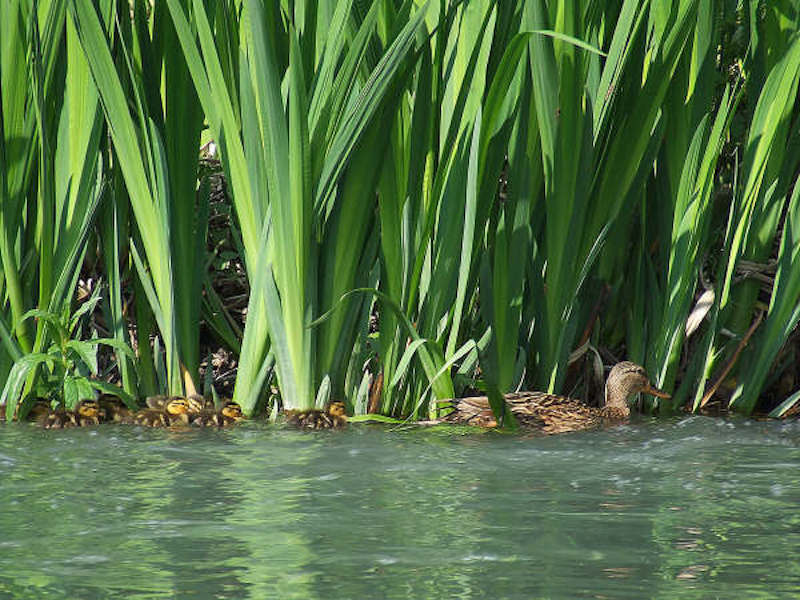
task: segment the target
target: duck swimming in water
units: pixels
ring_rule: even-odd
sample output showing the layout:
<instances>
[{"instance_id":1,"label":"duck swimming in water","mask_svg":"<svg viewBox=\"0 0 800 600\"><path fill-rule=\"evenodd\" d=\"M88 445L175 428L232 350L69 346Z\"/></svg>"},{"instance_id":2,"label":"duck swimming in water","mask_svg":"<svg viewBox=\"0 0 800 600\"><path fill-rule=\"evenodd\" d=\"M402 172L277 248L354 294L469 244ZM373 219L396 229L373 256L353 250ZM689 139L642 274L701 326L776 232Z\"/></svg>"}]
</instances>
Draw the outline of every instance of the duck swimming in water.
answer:
<instances>
[{"instance_id":1,"label":"duck swimming in water","mask_svg":"<svg viewBox=\"0 0 800 600\"><path fill-rule=\"evenodd\" d=\"M667 394L653 387L643 367L628 361L616 364L611 370L606 381L603 408L591 407L575 399L543 392L521 392L506 394L504 398L511 412L523 428L537 430L549 434L581 430L624 419L631 415L627 402L630 396L642 392L661 398L671 398ZM487 397L481 396L445 401L453 411L438 421L443 422L476 425L486 427L496 427L497 423Z\"/></svg>"}]
</instances>

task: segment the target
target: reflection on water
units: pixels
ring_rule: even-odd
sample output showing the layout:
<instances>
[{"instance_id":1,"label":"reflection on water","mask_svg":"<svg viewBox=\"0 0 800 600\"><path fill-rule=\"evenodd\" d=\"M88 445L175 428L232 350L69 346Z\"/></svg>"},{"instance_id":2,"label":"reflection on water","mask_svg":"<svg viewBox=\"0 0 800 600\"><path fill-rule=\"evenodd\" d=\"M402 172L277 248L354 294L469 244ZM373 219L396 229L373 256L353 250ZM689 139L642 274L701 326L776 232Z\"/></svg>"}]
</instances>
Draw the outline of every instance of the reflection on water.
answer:
<instances>
[{"instance_id":1,"label":"reflection on water","mask_svg":"<svg viewBox=\"0 0 800 600\"><path fill-rule=\"evenodd\" d=\"M463 436L431 430L388 431L362 426L339 432L308 434L253 424L227 431L170 432L111 426L82 430L46 431L20 424L0 427L0 598L593 598L795 598L800 592L800 479L800 424L690 418L673 421L643 422L607 430L544 438L480 434Z\"/></svg>"}]
</instances>

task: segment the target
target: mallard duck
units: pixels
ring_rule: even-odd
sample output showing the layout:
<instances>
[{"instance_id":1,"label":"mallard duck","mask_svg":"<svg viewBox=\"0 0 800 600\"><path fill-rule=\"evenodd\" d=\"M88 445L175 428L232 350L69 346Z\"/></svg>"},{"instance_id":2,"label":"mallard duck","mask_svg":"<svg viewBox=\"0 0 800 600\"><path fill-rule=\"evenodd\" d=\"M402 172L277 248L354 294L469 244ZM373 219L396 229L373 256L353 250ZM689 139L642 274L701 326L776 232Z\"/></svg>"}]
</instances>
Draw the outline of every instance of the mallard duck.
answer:
<instances>
[{"instance_id":1,"label":"mallard duck","mask_svg":"<svg viewBox=\"0 0 800 600\"><path fill-rule=\"evenodd\" d=\"M60 429L77 425L77 421L74 413L68 412L61 407L53 409L50 401L43 399L38 399L34 403L28 413L26 419L33 422L42 427L48 429Z\"/></svg>"},{"instance_id":2,"label":"mallard duck","mask_svg":"<svg viewBox=\"0 0 800 600\"><path fill-rule=\"evenodd\" d=\"M543 392L522 392L506 394L505 399L511 412L523 427L540 430L545 433L559 433L595 427L604 423L623 420L631 414L626 400L632 395L641 392L668 399L669 395L653 387L643 367L628 361L616 364L611 370L606 381L603 408L590 407L577 400ZM496 428L497 424L486 396L444 401L453 411L438 421L476 425Z\"/></svg>"}]
</instances>

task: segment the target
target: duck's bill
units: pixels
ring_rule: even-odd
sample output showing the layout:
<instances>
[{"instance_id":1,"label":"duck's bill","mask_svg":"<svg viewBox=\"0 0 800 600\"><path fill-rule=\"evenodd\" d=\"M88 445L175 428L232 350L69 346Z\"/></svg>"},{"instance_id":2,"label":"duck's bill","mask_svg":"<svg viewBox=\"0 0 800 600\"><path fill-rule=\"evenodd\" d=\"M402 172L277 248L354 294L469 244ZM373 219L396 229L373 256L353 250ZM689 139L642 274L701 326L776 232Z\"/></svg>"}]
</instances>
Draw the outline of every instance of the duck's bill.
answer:
<instances>
[{"instance_id":1,"label":"duck's bill","mask_svg":"<svg viewBox=\"0 0 800 600\"><path fill-rule=\"evenodd\" d=\"M655 388L648 384L642 391L651 395L655 396L659 398L667 399L671 398L671 395Z\"/></svg>"}]
</instances>

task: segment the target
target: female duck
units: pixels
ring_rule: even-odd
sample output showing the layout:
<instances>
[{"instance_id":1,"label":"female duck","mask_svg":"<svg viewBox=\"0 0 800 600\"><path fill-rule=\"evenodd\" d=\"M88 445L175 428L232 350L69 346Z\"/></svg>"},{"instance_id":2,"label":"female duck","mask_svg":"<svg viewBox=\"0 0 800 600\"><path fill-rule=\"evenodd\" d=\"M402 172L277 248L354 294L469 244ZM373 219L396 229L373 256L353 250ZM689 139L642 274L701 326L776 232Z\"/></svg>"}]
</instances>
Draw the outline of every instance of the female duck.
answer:
<instances>
[{"instance_id":1,"label":"female duck","mask_svg":"<svg viewBox=\"0 0 800 600\"><path fill-rule=\"evenodd\" d=\"M612 368L606 382L603 408L590 407L574 399L542 392L522 392L506 394L505 399L511 412L523 427L539 430L549 434L580 430L627 418L630 413L627 401L630 396L642 392L668 399L669 395L653 387L643 367L631 362L625 361L617 364ZM440 421L492 427L498 426L486 396L449 401L453 411Z\"/></svg>"}]
</instances>

